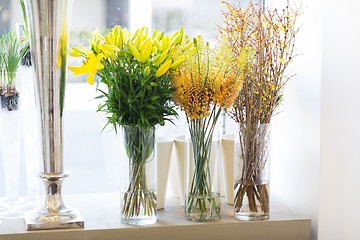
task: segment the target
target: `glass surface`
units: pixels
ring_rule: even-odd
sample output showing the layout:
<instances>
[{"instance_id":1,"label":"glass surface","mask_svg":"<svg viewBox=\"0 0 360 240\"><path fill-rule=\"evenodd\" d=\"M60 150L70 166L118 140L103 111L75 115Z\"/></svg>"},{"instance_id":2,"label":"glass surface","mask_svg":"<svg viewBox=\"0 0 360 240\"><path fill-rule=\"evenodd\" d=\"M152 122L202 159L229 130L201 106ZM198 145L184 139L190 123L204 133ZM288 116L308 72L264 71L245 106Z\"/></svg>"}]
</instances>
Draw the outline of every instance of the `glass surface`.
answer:
<instances>
[{"instance_id":1,"label":"glass surface","mask_svg":"<svg viewBox=\"0 0 360 240\"><path fill-rule=\"evenodd\" d=\"M255 220L253 221L268 219L270 210L270 191L269 187L270 159L270 124L240 124L238 133L235 141L234 180L234 217L241 220Z\"/></svg>"},{"instance_id":2,"label":"glass surface","mask_svg":"<svg viewBox=\"0 0 360 240\"><path fill-rule=\"evenodd\" d=\"M186 136L186 168L185 211L185 219L192 221L197 221L201 222L219 220L220 218L221 203L220 199L220 153L220 144L217 130L212 131L208 131L203 127L202 120L190 123L192 131ZM209 121L209 118L203 118L203 121Z\"/></svg>"},{"instance_id":3,"label":"glass surface","mask_svg":"<svg viewBox=\"0 0 360 240\"><path fill-rule=\"evenodd\" d=\"M23 86L22 97L22 117L23 153L23 159L25 167L26 185L26 196L23 197L19 203L19 209L22 211L28 211L33 209L36 207L39 200L40 181L39 177L40 167L42 157L40 145L41 143L39 125L40 127L40 121L38 111L35 105L34 86L33 70L31 66L22 65L24 66L20 66L19 71L23 77L22 86Z\"/></svg>"},{"instance_id":4,"label":"glass surface","mask_svg":"<svg viewBox=\"0 0 360 240\"><path fill-rule=\"evenodd\" d=\"M145 128L137 126L122 126L121 149L122 153L120 161L122 165L121 170L121 221L124 223L136 225L144 225L154 223L156 222L157 202L157 196L156 192L157 188L157 162L156 153L155 130L150 128Z\"/></svg>"},{"instance_id":5,"label":"glass surface","mask_svg":"<svg viewBox=\"0 0 360 240\"><path fill-rule=\"evenodd\" d=\"M0 216L6 218L18 217L22 216L18 209L19 188L20 172L21 128L21 111L22 107L21 104L22 92L20 74L11 72L3 72L3 76L1 77L0 96L0 100L1 104L0 109L0 119L1 131L0 136L2 136L2 154L4 174L5 178L6 200L8 204L7 208L0 212Z\"/></svg>"}]
</instances>

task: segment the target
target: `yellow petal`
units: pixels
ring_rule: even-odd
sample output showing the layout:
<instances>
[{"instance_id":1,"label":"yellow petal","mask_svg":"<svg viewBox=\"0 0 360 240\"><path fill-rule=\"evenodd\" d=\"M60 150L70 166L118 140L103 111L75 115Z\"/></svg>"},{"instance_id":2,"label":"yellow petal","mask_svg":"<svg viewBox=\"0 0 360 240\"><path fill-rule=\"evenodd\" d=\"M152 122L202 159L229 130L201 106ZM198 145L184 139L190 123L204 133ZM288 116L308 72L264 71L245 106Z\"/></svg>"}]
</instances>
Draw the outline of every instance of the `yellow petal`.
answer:
<instances>
[{"instance_id":1,"label":"yellow petal","mask_svg":"<svg viewBox=\"0 0 360 240\"><path fill-rule=\"evenodd\" d=\"M95 73L90 73L87 77L86 79L89 84L94 85L94 79Z\"/></svg>"},{"instance_id":2,"label":"yellow petal","mask_svg":"<svg viewBox=\"0 0 360 240\"><path fill-rule=\"evenodd\" d=\"M97 69L103 69L104 67L104 65L100 63L99 63L97 67Z\"/></svg>"},{"instance_id":3,"label":"yellow petal","mask_svg":"<svg viewBox=\"0 0 360 240\"><path fill-rule=\"evenodd\" d=\"M141 61L142 63L146 61L149 57L152 51L152 44L150 40L147 45L145 47L141 54Z\"/></svg>"},{"instance_id":4,"label":"yellow petal","mask_svg":"<svg viewBox=\"0 0 360 240\"><path fill-rule=\"evenodd\" d=\"M77 67L69 66L68 69L74 72L74 75L79 75L83 74L81 71L81 67Z\"/></svg>"}]
</instances>

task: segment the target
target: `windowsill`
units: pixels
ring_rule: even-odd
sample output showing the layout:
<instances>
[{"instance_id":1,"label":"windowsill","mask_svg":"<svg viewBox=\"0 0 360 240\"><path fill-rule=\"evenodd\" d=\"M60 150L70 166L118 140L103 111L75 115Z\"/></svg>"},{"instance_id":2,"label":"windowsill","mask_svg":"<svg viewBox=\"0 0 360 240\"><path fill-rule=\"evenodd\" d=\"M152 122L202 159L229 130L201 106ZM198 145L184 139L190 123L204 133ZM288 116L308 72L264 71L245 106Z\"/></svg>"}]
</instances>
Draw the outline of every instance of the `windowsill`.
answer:
<instances>
[{"instance_id":1,"label":"windowsill","mask_svg":"<svg viewBox=\"0 0 360 240\"><path fill-rule=\"evenodd\" d=\"M23 219L3 219L0 225L0 239L7 238L21 240L64 239L69 240L74 239L78 240L83 239L105 240L118 239L139 239L143 237L146 239L209 239L235 239L245 239L249 240L256 239L277 239L310 240L311 230L310 226L311 220L303 217L294 211L287 209L282 205L272 204L271 210L270 219L265 221L251 222L235 220L232 216L232 206L222 202L222 218L220 221L205 223L195 223L184 220L183 208L179 203L179 198L168 198L166 204L165 209L158 211L158 221L156 224L147 226L131 226L120 223L120 195L117 193L104 193L102 194L92 194L70 195L65 196L65 202L71 206L78 208L84 219L85 223L85 229L60 230L32 231L27 233L25 224Z\"/></svg>"}]
</instances>

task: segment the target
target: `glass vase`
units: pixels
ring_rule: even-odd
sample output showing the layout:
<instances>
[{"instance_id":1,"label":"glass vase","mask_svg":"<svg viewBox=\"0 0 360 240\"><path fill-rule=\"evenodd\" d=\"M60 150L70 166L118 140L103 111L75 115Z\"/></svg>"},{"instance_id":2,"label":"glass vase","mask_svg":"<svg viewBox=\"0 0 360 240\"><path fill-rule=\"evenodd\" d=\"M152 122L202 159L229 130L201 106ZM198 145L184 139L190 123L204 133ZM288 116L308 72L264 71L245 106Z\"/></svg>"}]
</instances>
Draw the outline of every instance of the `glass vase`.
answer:
<instances>
[{"instance_id":1,"label":"glass vase","mask_svg":"<svg viewBox=\"0 0 360 240\"><path fill-rule=\"evenodd\" d=\"M21 81L20 74L16 72L3 72L2 74L0 86L0 99L1 104L0 111L1 112L0 119L1 131L0 135L3 137L2 142L2 155L5 177L6 197L8 204L8 208L4 211L1 212L1 217L9 218L20 217L23 215L18 211L18 207L20 170L21 127L21 96L22 98L21 89Z\"/></svg>"},{"instance_id":2,"label":"glass vase","mask_svg":"<svg viewBox=\"0 0 360 240\"><path fill-rule=\"evenodd\" d=\"M186 163L185 206L185 219L192 221L201 222L220 220L221 199L220 192L220 155L219 157L220 143L218 137L218 133L215 129L215 123L208 117L188 121L189 133L186 137Z\"/></svg>"},{"instance_id":3,"label":"glass vase","mask_svg":"<svg viewBox=\"0 0 360 240\"><path fill-rule=\"evenodd\" d=\"M238 133L236 137L235 144L234 183L234 217L241 220L246 220L253 221L264 220L269 218L270 203L269 199L270 195L269 182L270 168L269 170L270 158L270 124L240 124Z\"/></svg>"},{"instance_id":4,"label":"glass vase","mask_svg":"<svg viewBox=\"0 0 360 240\"><path fill-rule=\"evenodd\" d=\"M124 223L134 225L143 225L154 224L157 220L156 214L157 212L157 165L156 152L155 129L151 128L144 128L140 126L122 126L122 161L121 184L121 221Z\"/></svg>"},{"instance_id":5,"label":"glass vase","mask_svg":"<svg viewBox=\"0 0 360 240\"><path fill-rule=\"evenodd\" d=\"M26 52L21 60L18 70L21 74L22 78L22 108L23 140L25 164L26 180L26 185L27 193L25 198L20 198L19 208L22 212L29 211L35 208L38 200L39 190L39 176L41 159L40 124L39 114L35 104L34 83L33 70L31 62L31 57L30 46L25 40L23 43L23 48L26 48ZM25 31L28 25L21 23L16 23L16 35L25 39L26 39L26 35Z\"/></svg>"},{"instance_id":6,"label":"glass vase","mask_svg":"<svg viewBox=\"0 0 360 240\"><path fill-rule=\"evenodd\" d=\"M22 65L18 68L23 77L22 90L22 118L23 136L24 158L25 162L26 184L27 193L23 203L20 203L19 208L22 211L29 211L38 206L40 185L39 173L41 168L40 166L42 158L41 149L40 122L38 109L37 109L35 104L34 85L33 71L32 66Z\"/></svg>"}]
</instances>

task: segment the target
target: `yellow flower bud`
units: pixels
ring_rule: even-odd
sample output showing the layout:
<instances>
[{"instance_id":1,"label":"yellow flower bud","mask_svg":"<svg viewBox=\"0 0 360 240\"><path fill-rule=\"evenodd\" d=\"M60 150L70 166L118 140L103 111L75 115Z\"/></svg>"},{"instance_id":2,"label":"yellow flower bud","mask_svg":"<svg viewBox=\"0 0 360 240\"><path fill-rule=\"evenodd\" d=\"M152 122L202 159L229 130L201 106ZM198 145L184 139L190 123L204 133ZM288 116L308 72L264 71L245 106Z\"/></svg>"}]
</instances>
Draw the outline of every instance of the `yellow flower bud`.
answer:
<instances>
[{"instance_id":1,"label":"yellow flower bud","mask_svg":"<svg viewBox=\"0 0 360 240\"><path fill-rule=\"evenodd\" d=\"M122 43L125 43L126 45L127 41L127 35L125 31L125 30L122 29L122 31L121 29L119 34L121 39L122 39Z\"/></svg>"},{"instance_id":2,"label":"yellow flower bud","mask_svg":"<svg viewBox=\"0 0 360 240\"><path fill-rule=\"evenodd\" d=\"M189 42L189 43L185 45L183 49L184 51L192 47L193 46L193 42Z\"/></svg>"},{"instance_id":3,"label":"yellow flower bud","mask_svg":"<svg viewBox=\"0 0 360 240\"><path fill-rule=\"evenodd\" d=\"M133 36L133 40L135 40L136 39L138 35L140 30L138 29L137 29L134 34Z\"/></svg>"},{"instance_id":4,"label":"yellow flower bud","mask_svg":"<svg viewBox=\"0 0 360 240\"><path fill-rule=\"evenodd\" d=\"M156 37L157 33L157 29L154 29L153 31L152 38L154 39Z\"/></svg>"},{"instance_id":5,"label":"yellow flower bud","mask_svg":"<svg viewBox=\"0 0 360 240\"><path fill-rule=\"evenodd\" d=\"M157 61L154 61L154 65L157 66L158 66L166 59L168 52L169 51L166 51L162 53Z\"/></svg>"},{"instance_id":6,"label":"yellow flower bud","mask_svg":"<svg viewBox=\"0 0 360 240\"><path fill-rule=\"evenodd\" d=\"M158 52L158 50L156 46L154 45L153 44L152 52L155 54L159 53Z\"/></svg>"},{"instance_id":7,"label":"yellow flower bud","mask_svg":"<svg viewBox=\"0 0 360 240\"><path fill-rule=\"evenodd\" d=\"M142 44L142 33L140 32L137 37L134 43L137 49L141 48L140 47L141 42Z\"/></svg>"},{"instance_id":8,"label":"yellow flower bud","mask_svg":"<svg viewBox=\"0 0 360 240\"><path fill-rule=\"evenodd\" d=\"M120 50L119 48L113 45L109 45L103 44L100 46L100 49L104 52L119 52Z\"/></svg>"},{"instance_id":9,"label":"yellow flower bud","mask_svg":"<svg viewBox=\"0 0 360 240\"><path fill-rule=\"evenodd\" d=\"M180 35L179 32L175 32L171 37L170 39L172 40L176 38Z\"/></svg>"},{"instance_id":10,"label":"yellow flower bud","mask_svg":"<svg viewBox=\"0 0 360 240\"><path fill-rule=\"evenodd\" d=\"M169 69L171 64L172 64L172 60L170 60L166 61L161 67L160 66L156 73L155 76L158 77L159 77L165 74Z\"/></svg>"},{"instance_id":11,"label":"yellow flower bud","mask_svg":"<svg viewBox=\"0 0 360 240\"><path fill-rule=\"evenodd\" d=\"M145 33L145 37L149 36L148 35L148 27L145 27L145 26L141 28L142 32Z\"/></svg>"},{"instance_id":12,"label":"yellow flower bud","mask_svg":"<svg viewBox=\"0 0 360 240\"><path fill-rule=\"evenodd\" d=\"M172 69L176 69L180 67L187 59L186 58L182 58L172 63L173 64L169 67Z\"/></svg>"},{"instance_id":13,"label":"yellow flower bud","mask_svg":"<svg viewBox=\"0 0 360 240\"><path fill-rule=\"evenodd\" d=\"M177 44L181 41L182 37L181 35L178 35L176 38L171 41L171 45L176 45Z\"/></svg>"},{"instance_id":14,"label":"yellow flower bud","mask_svg":"<svg viewBox=\"0 0 360 240\"><path fill-rule=\"evenodd\" d=\"M168 34L166 37L161 40L161 51L164 51L168 49L170 45L170 40Z\"/></svg>"},{"instance_id":15,"label":"yellow flower bud","mask_svg":"<svg viewBox=\"0 0 360 240\"><path fill-rule=\"evenodd\" d=\"M70 51L70 56L77 57L85 56L86 54L86 52L82 49L77 47L73 47L71 53Z\"/></svg>"},{"instance_id":16,"label":"yellow flower bud","mask_svg":"<svg viewBox=\"0 0 360 240\"><path fill-rule=\"evenodd\" d=\"M119 36L119 34L121 27L118 25L117 24L114 28L116 29L113 30L114 34L115 37Z\"/></svg>"},{"instance_id":17,"label":"yellow flower bud","mask_svg":"<svg viewBox=\"0 0 360 240\"><path fill-rule=\"evenodd\" d=\"M144 49L141 53L141 61L142 63L146 61L149 57L152 51L152 44L150 39L147 40L150 40L147 45L146 45Z\"/></svg>"},{"instance_id":18,"label":"yellow flower bud","mask_svg":"<svg viewBox=\"0 0 360 240\"><path fill-rule=\"evenodd\" d=\"M141 62L141 58L140 54L137 49L136 49L134 45L130 44L129 43L129 47L133 56L140 62Z\"/></svg>"},{"instance_id":19,"label":"yellow flower bud","mask_svg":"<svg viewBox=\"0 0 360 240\"><path fill-rule=\"evenodd\" d=\"M160 59L161 54L160 54L156 56L155 57L153 60L154 64L157 60L158 62L159 57Z\"/></svg>"},{"instance_id":20,"label":"yellow flower bud","mask_svg":"<svg viewBox=\"0 0 360 240\"><path fill-rule=\"evenodd\" d=\"M161 46L160 42L156 39L155 38L154 42L153 42L158 49L161 50Z\"/></svg>"},{"instance_id":21,"label":"yellow flower bud","mask_svg":"<svg viewBox=\"0 0 360 240\"><path fill-rule=\"evenodd\" d=\"M181 36L184 36L184 30L182 26L181 26L179 31Z\"/></svg>"},{"instance_id":22,"label":"yellow flower bud","mask_svg":"<svg viewBox=\"0 0 360 240\"><path fill-rule=\"evenodd\" d=\"M144 70L144 75L145 77L149 76L150 73L150 69L148 65Z\"/></svg>"},{"instance_id":23,"label":"yellow flower bud","mask_svg":"<svg viewBox=\"0 0 360 240\"><path fill-rule=\"evenodd\" d=\"M149 42L151 42L151 39L149 38L147 39L140 44L139 50L142 51L143 51Z\"/></svg>"},{"instance_id":24,"label":"yellow flower bud","mask_svg":"<svg viewBox=\"0 0 360 240\"><path fill-rule=\"evenodd\" d=\"M122 48L123 40L120 34L119 34L116 39L116 46L118 46L121 50Z\"/></svg>"},{"instance_id":25,"label":"yellow flower bud","mask_svg":"<svg viewBox=\"0 0 360 240\"><path fill-rule=\"evenodd\" d=\"M164 35L164 31L163 31L159 33L158 33L156 38L159 42L160 41L162 40Z\"/></svg>"},{"instance_id":26,"label":"yellow flower bud","mask_svg":"<svg viewBox=\"0 0 360 240\"><path fill-rule=\"evenodd\" d=\"M69 55L73 57L80 57L84 55L78 52L72 51L74 52L70 52Z\"/></svg>"}]
</instances>

